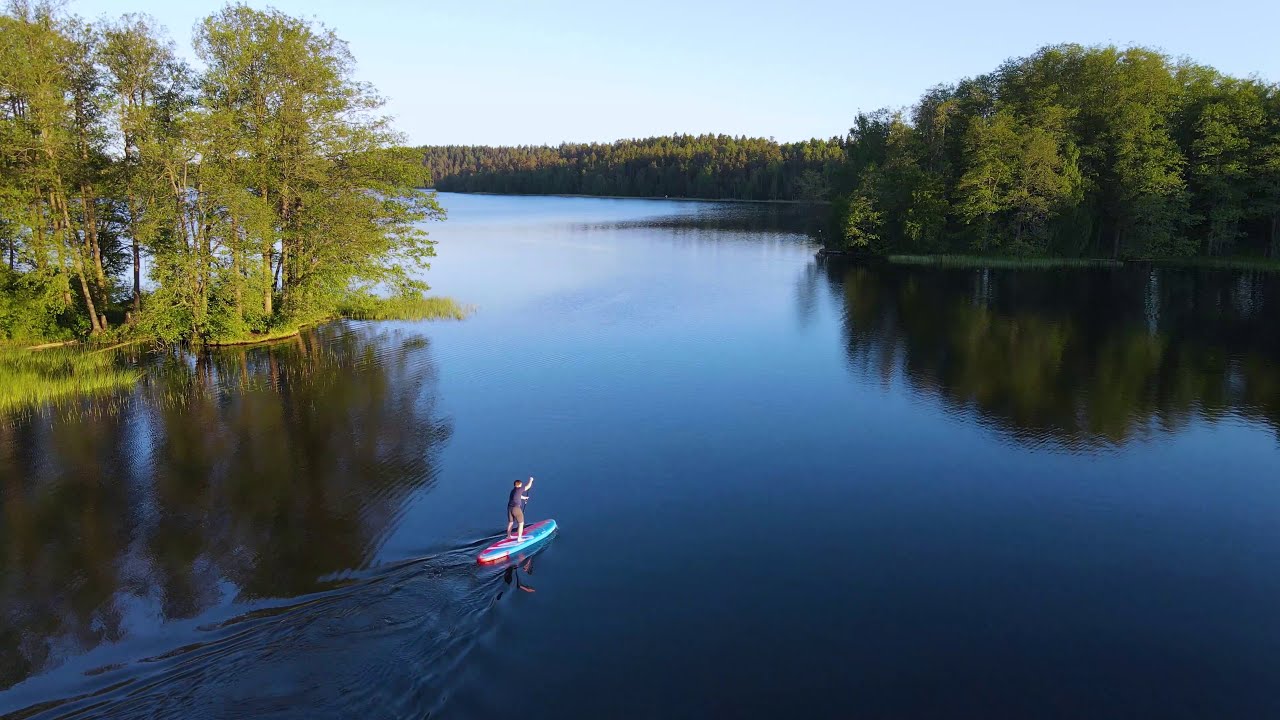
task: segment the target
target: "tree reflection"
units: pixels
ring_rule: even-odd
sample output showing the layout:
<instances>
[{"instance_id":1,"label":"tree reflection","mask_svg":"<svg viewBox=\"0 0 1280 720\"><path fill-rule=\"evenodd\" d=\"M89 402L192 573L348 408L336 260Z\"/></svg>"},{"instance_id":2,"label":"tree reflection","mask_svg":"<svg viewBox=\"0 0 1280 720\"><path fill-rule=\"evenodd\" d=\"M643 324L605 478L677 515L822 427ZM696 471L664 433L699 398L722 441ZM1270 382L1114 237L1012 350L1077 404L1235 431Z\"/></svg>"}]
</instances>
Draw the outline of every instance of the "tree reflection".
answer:
<instances>
[{"instance_id":1,"label":"tree reflection","mask_svg":"<svg viewBox=\"0 0 1280 720\"><path fill-rule=\"evenodd\" d=\"M195 356L175 351L158 356L142 387L116 413L22 418L0 426L0 489L4 493L0 531L0 643L0 689L101 643L121 640L137 625L194 617L213 606L234 600L294 596L321 588L324 577L368 564L409 496L434 483L436 458L452 429L434 410L435 371L425 339L375 329L375 325L331 324L274 347L231 349Z\"/></svg>"},{"instance_id":2,"label":"tree reflection","mask_svg":"<svg viewBox=\"0 0 1280 720\"><path fill-rule=\"evenodd\" d=\"M828 263L822 264L829 286L842 306L849 364L856 372L888 382L900 374L914 390L939 398L951 412L975 412L980 419L1028 442L1054 442L1073 447L1121 443L1156 431L1177 429L1196 416L1214 419L1229 413L1280 428L1280 338L1274 322L1280 315L1280 279L1259 272L1185 271L1130 267L1121 270L1069 271L962 270Z\"/></svg>"}]
</instances>

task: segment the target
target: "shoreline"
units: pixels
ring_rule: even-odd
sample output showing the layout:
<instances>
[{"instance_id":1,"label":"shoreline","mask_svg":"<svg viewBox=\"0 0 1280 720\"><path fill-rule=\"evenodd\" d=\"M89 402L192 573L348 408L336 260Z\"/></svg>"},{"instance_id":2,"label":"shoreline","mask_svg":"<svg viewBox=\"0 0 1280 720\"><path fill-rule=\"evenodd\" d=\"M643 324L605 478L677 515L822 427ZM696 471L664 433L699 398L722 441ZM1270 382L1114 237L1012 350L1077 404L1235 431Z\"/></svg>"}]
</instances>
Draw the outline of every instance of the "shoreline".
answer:
<instances>
[{"instance_id":1,"label":"shoreline","mask_svg":"<svg viewBox=\"0 0 1280 720\"><path fill-rule=\"evenodd\" d=\"M1189 270L1234 270L1264 272L1280 272L1280 261L1267 258L1088 258L957 255L953 254L921 255L902 254L876 255L840 250L829 250L822 246L816 253L819 258L849 262L876 263L905 266L968 268L1018 269L1055 269L1112 268L1152 266Z\"/></svg>"},{"instance_id":2,"label":"shoreline","mask_svg":"<svg viewBox=\"0 0 1280 720\"><path fill-rule=\"evenodd\" d=\"M723 198L703 198L676 196L631 196L551 193L500 193L484 191L467 192L463 191L444 191L433 188L424 188L430 192L455 194L514 197L551 197L632 200L647 200L720 203L765 204L788 205L803 205L826 206L831 205L831 201L769 200L762 200Z\"/></svg>"}]
</instances>

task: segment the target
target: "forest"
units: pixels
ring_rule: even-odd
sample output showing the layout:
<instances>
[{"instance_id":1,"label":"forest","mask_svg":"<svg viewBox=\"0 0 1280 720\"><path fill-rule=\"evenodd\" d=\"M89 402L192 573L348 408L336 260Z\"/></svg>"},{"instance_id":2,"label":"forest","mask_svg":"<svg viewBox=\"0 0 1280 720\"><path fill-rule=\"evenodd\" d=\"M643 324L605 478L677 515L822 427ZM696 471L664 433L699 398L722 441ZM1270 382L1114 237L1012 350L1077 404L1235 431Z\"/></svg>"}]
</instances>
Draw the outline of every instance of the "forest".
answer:
<instances>
[{"instance_id":1,"label":"forest","mask_svg":"<svg viewBox=\"0 0 1280 720\"><path fill-rule=\"evenodd\" d=\"M829 248L869 254L957 254L1113 258L1176 258L1236 255L1280 258L1280 89L1262 80L1232 78L1208 67L1147 49L1059 45L1007 62L989 74L931 88L912 108L858 114L845 137L781 145L770 140L703 135L552 147L424 147L424 161L439 189L459 192L554 193L772 200L831 201Z\"/></svg>"},{"instance_id":2,"label":"forest","mask_svg":"<svg viewBox=\"0 0 1280 720\"><path fill-rule=\"evenodd\" d=\"M991 74L932 89L909 111L861 114L846 139L837 215L839 241L847 247L877 252L933 253L960 252L1078 257L1153 258L1240 254L1280 256L1280 92L1274 84L1225 76L1213 69L1144 49L1066 45L1045 48L1029 57L1009 61Z\"/></svg>"},{"instance_id":3,"label":"forest","mask_svg":"<svg viewBox=\"0 0 1280 720\"><path fill-rule=\"evenodd\" d=\"M175 46L143 15L93 23L62 13L57 3L12 1L0 16L0 338L23 343L89 336L211 343L243 340L296 331L299 324L334 315L343 305L365 308L374 288L411 295L425 288L412 272L434 253L421 222L444 214L429 193L420 191L421 162L379 112L382 102L370 86L353 80L354 61L345 43L325 27L279 13L232 4L197 23L194 46L198 69L180 59Z\"/></svg>"},{"instance_id":4,"label":"forest","mask_svg":"<svg viewBox=\"0 0 1280 720\"><path fill-rule=\"evenodd\" d=\"M607 143L563 144L557 147L535 146L499 147L473 146L439 146L422 148L425 166L437 190L452 192L484 192L514 194L549 194L754 200L824 201L844 160L843 140L837 139L782 144L766 139L711 135L677 135Z\"/></svg>"}]
</instances>

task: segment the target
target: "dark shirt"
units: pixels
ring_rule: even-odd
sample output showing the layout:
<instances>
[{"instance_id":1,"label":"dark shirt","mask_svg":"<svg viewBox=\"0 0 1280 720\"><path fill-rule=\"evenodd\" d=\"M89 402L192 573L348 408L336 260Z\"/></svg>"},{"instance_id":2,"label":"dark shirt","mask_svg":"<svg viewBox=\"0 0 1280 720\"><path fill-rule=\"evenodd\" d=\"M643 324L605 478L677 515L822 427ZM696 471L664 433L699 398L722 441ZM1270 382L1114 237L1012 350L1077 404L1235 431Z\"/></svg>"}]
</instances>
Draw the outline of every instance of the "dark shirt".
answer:
<instances>
[{"instance_id":1,"label":"dark shirt","mask_svg":"<svg viewBox=\"0 0 1280 720\"><path fill-rule=\"evenodd\" d=\"M515 487L512 491L509 497L508 508L518 507L523 509L527 503L521 497L525 490L523 487Z\"/></svg>"}]
</instances>

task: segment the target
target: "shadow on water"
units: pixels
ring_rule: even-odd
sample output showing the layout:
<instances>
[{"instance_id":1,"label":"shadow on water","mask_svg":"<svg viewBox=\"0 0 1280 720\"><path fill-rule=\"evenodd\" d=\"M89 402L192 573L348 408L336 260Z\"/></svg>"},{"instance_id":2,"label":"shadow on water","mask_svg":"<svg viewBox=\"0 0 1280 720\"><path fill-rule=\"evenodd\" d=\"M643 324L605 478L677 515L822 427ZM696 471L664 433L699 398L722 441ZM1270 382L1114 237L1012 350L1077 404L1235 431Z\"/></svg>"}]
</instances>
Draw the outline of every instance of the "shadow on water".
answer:
<instances>
[{"instance_id":1,"label":"shadow on water","mask_svg":"<svg viewBox=\"0 0 1280 720\"><path fill-rule=\"evenodd\" d=\"M108 413L29 415L0 426L0 551L0 690L0 711L45 717L154 715L182 705L184 715L269 714L297 697L331 694L345 714L358 711L368 678L384 673L373 706L429 707L433 682L467 639L467 627L487 605L500 576L477 573L471 551L454 550L387 569L368 569L407 502L435 483L437 458L453 427L435 408L435 367L425 338L358 323L335 323L279 345L195 355L174 351L152 356L147 380ZM343 668L318 688L307 684L319 662ZM342 643L352 633L396 635L389 643ZM352 645L377 649L377 657L352 658ZM388 673L388 665L414 666L413 672ZM237 698L253 696L253 706L235 704ZM273 662L268 681L259 664Z\"/></svg>"},{"instance_id":2,"label":"shadow on water","mask_svg":"<svg viewBox=\"0 0 1280 720\"><path fill-rule=\"evenodd\" d=\"M1271 274L1242 271L1191 271L1130 267L1108 270L958 270L823 262L818 269L842 310L848 364L856 374L885 384L902 377L914 392L942 402L950 413L969 414L1022 442L1080 449L1114 446L1158 432L1176 430L1196 418L1216 420L1233 416L1268 425L1280 433L1280 278ZM811 268L798 284L802 309L811 299Z\"/></svg>"},{"instance_id":3,"label":"shadow on water","mask_svg":"<svg viewBox=\"0 0 1280 720\"><path fill-rule=\"evenodd\" d=\"M748 203L688 203L689 207L678 213L597 223L580 224L580 228L601 229L625 229L692 230L714 231L735 236L739 240L750 241L752 233L803 234L819 240L828 223L829 207L824 205Z\"/></svg>"}]
</instances>

